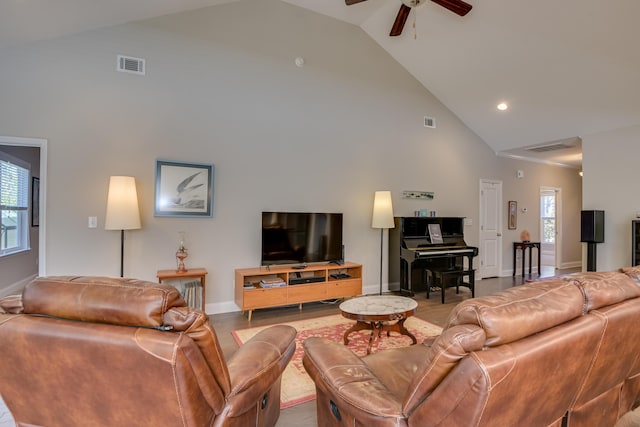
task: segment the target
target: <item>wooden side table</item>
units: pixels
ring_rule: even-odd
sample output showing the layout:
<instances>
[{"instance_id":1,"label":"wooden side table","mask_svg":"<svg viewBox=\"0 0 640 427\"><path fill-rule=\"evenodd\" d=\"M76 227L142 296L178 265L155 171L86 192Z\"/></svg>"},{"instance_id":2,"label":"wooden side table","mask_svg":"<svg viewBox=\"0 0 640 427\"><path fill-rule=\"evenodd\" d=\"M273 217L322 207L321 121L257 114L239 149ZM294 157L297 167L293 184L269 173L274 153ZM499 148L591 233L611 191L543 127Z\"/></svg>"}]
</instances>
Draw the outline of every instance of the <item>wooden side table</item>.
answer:
<instances>
[{"instance_id":1,"label":"wooden side table","mask_svg":"<svg viewBox=\"0 0 640 427\"><path fill-rule=\"evenodd\" d=\"M528 248L529 250L529 276L531 276L532 270L532 254L533 248L537 248L538 271L538 275L540 275L541 261L540 242L528 242L513 242L513 275L515 278L516 272L516 253L519 248L522 252L522 277L526 276L525 275L525 255Z\"/></svg>"},{"instance_id":2,"label":"wooden side table","mask_svg":"<svg viewBox=\"0 0 640 427\"><path fill-rule=\"evenodd\" d=\"M184 272L179 272L175 269L163 270L157 270L157 277L160 283L165 282L174 286L179 290L183 297L190 306L205 311L206 285L206 280L207 270L203 268L191 268ZM198 290L194 295L192 284L199 281Z\"/></svg>"}]
</instances>

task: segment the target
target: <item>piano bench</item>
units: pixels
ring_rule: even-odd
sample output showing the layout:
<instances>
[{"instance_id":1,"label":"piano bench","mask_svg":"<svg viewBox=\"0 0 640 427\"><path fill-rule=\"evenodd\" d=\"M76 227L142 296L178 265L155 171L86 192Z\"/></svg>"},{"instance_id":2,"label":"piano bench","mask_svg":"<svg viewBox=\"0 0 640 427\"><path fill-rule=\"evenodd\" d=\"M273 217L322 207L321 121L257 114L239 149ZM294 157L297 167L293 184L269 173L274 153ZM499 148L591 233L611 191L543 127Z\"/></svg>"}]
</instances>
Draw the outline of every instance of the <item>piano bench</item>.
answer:
<instances>
[{"instance_id":1,"label":"piano bench","mask_svg":"<svg viewBox=\"0 0 640 427\"><path fill-rule=\"evenodd\" d=\"M460 268L447 269L426 269L426 285L427 299L430 298L431 289L439 286L441 295L441 301L443 305L445 302L445 294L447 287L456 287L456 292L458 295L460 286L468 286L472 293L472 297L474 296L473 275L474 270L465 270ZM464 276L470 276L470 279L468 283L462 281Z\"/></svg>"}]
</instances>

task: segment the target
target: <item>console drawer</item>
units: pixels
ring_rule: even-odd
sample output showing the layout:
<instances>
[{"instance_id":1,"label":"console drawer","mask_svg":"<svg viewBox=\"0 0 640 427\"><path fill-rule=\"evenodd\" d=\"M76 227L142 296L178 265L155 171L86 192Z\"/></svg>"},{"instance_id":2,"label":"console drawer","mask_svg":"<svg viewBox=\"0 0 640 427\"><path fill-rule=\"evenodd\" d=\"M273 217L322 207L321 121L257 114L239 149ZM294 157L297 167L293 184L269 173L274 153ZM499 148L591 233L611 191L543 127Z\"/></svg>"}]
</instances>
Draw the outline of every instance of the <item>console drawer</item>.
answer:
<instances>
[{"instance_id":1,"label":"console drawer","mask_svg":"<svg viewBox=\"0 0 640 427\"><path fill-rule=\"evenodd\" d=\"M321 284L292 285L288 286L288 292L287 303L297 303L315 301L326 299L327 295L325 282Z\"/></svg>"},{"instance_id":2,"label":"console drawer","mask_svg":"<svg viewBox=\"0 0 640 427\"><path fill-rule=\"evenodd\" d=\"M244 293L243 309L248 309L273 306L282 305L282 301L285 301L287 296L287 287L282 287L280 288L258 289L245 290Z\"/></svg>"},{"instance_id":3,"label":"console drawer","mask_svg":"<svg viewBox=\"0 0 640 427\"><path fill-rule=\"evenodd\" d=\"M361 282L360 279L353 279L349 280L344 280L332 281L327 283L327 298L337 298L360 295L362 292Z\"/></svg>"}]
</instances>

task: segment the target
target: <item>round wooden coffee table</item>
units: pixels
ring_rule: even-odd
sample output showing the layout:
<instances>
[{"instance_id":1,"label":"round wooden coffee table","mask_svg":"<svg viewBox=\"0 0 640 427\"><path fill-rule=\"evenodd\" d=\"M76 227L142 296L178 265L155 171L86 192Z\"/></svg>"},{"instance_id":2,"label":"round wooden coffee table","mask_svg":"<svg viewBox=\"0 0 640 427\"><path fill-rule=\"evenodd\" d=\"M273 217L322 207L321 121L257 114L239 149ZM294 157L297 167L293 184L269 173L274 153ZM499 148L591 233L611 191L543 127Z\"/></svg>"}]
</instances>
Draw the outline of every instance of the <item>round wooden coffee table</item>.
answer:
<instances>
[{"instance_id":1,"label":"round wooden coffee table","mask_svg":"<svg viewBox=\"0 0 640 427\"><path fill-rule=\"evenodd\" d=\"M343 340L345 345L349 343L348 335L355 331L366 330L371 330L369 342L366 353L370 355L372 344L381 337L382 332L386 331L388 337L391 330L412 338L413 345L417 343L415 336L408 331L404 326L404 321L409 317L415 314L417 306L417 302L411 298L399 296L384 295L382 296L368 296L356 297L345 301L339 305L342 316L349 319L356 320L356 323L344 333Z\"/></svg>"}]
</instances>

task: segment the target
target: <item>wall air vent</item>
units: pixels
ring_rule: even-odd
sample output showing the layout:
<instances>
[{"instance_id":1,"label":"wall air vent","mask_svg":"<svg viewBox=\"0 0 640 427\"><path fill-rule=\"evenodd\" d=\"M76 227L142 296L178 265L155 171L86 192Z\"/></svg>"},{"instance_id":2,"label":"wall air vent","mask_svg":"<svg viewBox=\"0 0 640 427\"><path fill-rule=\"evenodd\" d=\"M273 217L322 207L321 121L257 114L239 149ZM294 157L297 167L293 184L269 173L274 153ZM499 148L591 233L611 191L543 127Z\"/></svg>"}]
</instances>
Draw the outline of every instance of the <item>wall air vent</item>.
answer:
<instances>
[{"instance_id":1,"label":"wall air vent","mask_svg":"<svg viewBox=\"0 0 640 427\"><path fill-rule=\"evenodd\" d=\"M562 143L557 143L553 144L525 149L528 151L541 153L546 152L560 150L564 149L575 148L571 145L569 145Z\"/></svg>"},{"instance_id":2,"label":"wall air vent","mask_svg":"<svg viewBox=\"0 0 640 427\"><path fill-rule=\"evenodd\" d=\"M431 128L436 128L436 125L435 118L432 117L424 116L424 127Z\"/></svg>"},{"instance_id":3,"label":"wall air vent","mask_svg":"<svg viewBox=\"0 0 640 427\"><path fill-rule=\"evenodd\" d=\"M141 75L145 75L145 60L140 58L136 58L122 55L117 55L117 71L131 73Z\"/></svg>"}]
</instances>

